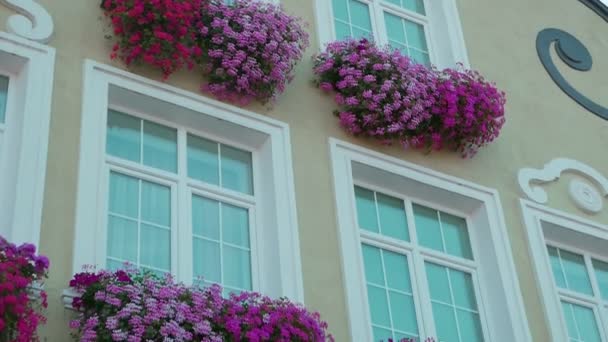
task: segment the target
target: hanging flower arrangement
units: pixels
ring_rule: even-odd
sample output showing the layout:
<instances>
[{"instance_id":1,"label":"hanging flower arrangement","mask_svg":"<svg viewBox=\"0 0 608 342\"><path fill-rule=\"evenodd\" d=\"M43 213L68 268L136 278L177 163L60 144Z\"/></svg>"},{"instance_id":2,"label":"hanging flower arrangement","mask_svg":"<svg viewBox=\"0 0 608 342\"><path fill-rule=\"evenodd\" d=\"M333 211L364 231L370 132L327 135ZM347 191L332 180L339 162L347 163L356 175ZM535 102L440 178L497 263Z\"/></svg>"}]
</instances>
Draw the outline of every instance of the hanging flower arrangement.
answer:
<instances>
[{"instance_id":1,"label":"hanging flower arrangement","mask_svg":"<svg viewBox=\"0 0 608 342\"><path fill-rule=\"evenodd\" d=\"M4 238L0 237L0 341L7 342L38 341L37 330L38 326L47 320L41 313L40 307L47 308L47 297L46 292L40 290L40 300L31 296L31 286L44 280L47 276L49 265L49 259L42 255L36 255L36 247L31 244L25 244L18 246L7 242Z\"/></svg>"},{"instance_id":2,"label":"hanging flower arrangement","mask_svg":"<svg viewBox=\"0 0 608 342\"><path fill-rule=\"evenodd\" d=\"M202 87L219 98L243 104L256 100L265 103L276 99L277 95L283 92L287 83L293 78L293 69L302 56L309 43L308 35L300 18L286 14L279 5L261 1L237 0L228 6L224 0L211 0L203 15L203 28L200 40L200 45L204 51L201 61L208 83Z\"/></svg>"},{"instance_id":3,"label":"hanging flower arrangement","mask_svg":"<svg viewBox=\"0 0 608 342\"><path fill-rule=\"evenodd\" d=\"M416 63L396 50L378 47L371 41L360 39L329 43L325 51L314 57L315 84L322 90L335 93L335 101L341 108L334 112L343 127L352 134L376 138L386 144L399 143L406 147L433 149L439 150L446 147L460 152L465 156L471 156L482 146L496 138L504 122L505 95L476 72L450 69L441 71Z\"/></svg>"},{"instance_id":4,"label":"hanging flower arrangement","mask_svg":"<svg viewBox=\"0 0 608 342\"><path fill-rule=\"evenodd\" d=\"M253 0L237 0L227 5L224 0L103 0L102 7L110 21L116 42L110 58L118 58L128 66L134 64L146 64L159 69L165 78L185 66L190 69L199 64L208 80L201 88L220 99L244 105L255 99L263 103L275 100L278 95L284 91L286 85L293 77L293 70L308 45L308 35L300 18L288 15L279 5Z\"/></svg>"},{"instance_id":5,"label":"hanging flower arrangement","mask_svg":"<svg viewBox=\"0 0 608 342\"><path fill-rule=\"evenodd\" d=\"M238 295L233 294L228 298L223 297L221 287L217 285L204 288L190 287L177 283L168 275L162 278L132 269L113 271L87 272L76 274L69 285L80 294L72 302L73 307L80 315L70 323L73 333L74 340L85 342L108 341L204 341L212 342L231 341L281 341L318 342L333 341L333 337L327 332L327 324L321 320L318 313L311 313L302 306L283 299L274 300L256 293L244 292Z\"/></svg>"}]
</instances>

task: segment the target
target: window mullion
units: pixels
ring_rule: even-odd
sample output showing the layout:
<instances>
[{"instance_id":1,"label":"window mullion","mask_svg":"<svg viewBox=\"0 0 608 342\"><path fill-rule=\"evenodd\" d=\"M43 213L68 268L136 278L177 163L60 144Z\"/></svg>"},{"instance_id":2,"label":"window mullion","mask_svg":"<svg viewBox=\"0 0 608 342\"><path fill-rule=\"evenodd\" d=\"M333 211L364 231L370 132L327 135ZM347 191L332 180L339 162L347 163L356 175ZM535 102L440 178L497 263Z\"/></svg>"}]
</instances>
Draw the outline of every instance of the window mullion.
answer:
<instances>
[{"instance_id":1,"label":"window mullion","mask_svg":"<svg viewBox=\"0 0 608 342\"><path fill-rule=\"evenodd\" d=\"M381 5L379 0L375 0L370 4L371 8L370 15L371 13L372 29L373 29L375 38L380 46L388 45L388 36L386 31L386 27L384 19L384 13L383 6Z\"/></svg>"},{"instance_id":2,"label":"window mullion","mask_svg":"<svg viewBox=\"0 0 608 342\"><path fill-rule=\"evenodd\" d=\"M193 263L194 265L193 252L192 223L192 202L191 193L188 187L187 170L187 132L183 129L179 129L177 139L178 177L177 188L177 193L171 198L176 198L171 202L176 203L176 209L171 213L177 216L175 220L176 224L173 228L172 238L177 242L171 245L176 247L176 253L171 254L176 256L176 260L172 260L172 266L175 265L176 274L178 280L188 284L192 283L193 279Z\"/></svg>"}]
</instances>

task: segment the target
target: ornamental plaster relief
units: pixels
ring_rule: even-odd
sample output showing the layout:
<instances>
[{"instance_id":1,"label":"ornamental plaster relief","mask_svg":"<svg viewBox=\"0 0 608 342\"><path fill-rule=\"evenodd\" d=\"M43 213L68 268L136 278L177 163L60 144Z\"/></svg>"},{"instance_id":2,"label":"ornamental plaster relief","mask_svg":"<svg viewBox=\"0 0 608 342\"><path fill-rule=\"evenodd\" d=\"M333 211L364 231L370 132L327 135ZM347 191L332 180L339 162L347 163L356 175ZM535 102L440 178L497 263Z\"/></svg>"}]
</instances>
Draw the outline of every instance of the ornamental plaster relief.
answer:
<instances>
[{"instance_id":1,"label":"ornamental plaster relief","mask_svg":"<svg viewBox=\"0 0 608 342\"><path fill-rule=\"evenodd\" d=\"M30 40L42 43L47 43L53 34L54 26L52 18L48 12L39 4L33 0L0 0L0 4L4 4L5 6L14 10L19 13L10 16L7 21L7 30L12 33Z\"/></svg>"}]
</instances>

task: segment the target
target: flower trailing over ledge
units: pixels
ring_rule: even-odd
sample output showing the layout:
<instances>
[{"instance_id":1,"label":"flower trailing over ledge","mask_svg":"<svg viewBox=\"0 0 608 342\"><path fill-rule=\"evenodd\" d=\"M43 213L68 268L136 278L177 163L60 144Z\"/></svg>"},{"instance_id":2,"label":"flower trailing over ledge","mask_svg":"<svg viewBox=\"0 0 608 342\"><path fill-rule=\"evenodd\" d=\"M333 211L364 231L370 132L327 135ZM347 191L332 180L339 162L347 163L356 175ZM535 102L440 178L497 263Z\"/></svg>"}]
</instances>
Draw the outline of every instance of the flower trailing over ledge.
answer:
<instances>
[{"instance_id":1,"label":"flower trailing over ledge","mask_svg":"<svg viewBox=\"0 0 608 342\"><path fill-rule=\"evenodd\" d=\"M200 56L202 52L201 48L195 44L196 39L201 28L201 14L206 0L104 0L101 5L110 21L116 41L111 57L120 59L128 66L132 64L147 64L159 68L165 78L182 67L186 66L191 69L194 65L194 58Z\"/></svg>"},{"instance_id":2,"label":"flower trailing over ledge","mask_svg":"<svg viewBox=\"0 0 608 342\"><path fill-rule=\"evenodd\" d=\"M80 341L139 341L143 340L200 341L214 342L227 341L285 341L315 342L334 341L327 331L327 324L321 320L318 313L311 313L299 304L295 304L285 299L274 300L256 293L246 292L226 298L222 297L222 288L216 285L202 289L175 283L170 276L161 278L131 269L112 272L104 271L95 273L87 272L76 274L69 284L81 295L73 300L72 306L80 312L78 318L70 323L74 339Z\"/></svg>"},{"instance_id":3,"label":"flower trailing over ledge","mask_svg":"<svg viewBox=\"0 0 608 342\"><path fill-rule=\"evenodd\" d=\"M339 117L341 125L352 134L376 138L387 144L398 142L405 147L423 148L439 150L446 147L460 152L465 156L471 156L481 147L497 137L504 122L505 95L477 72L458 69L449 69L442 71L417 64L396 50L376 46L373 42L362 39L341 41L329 43L325 51L314 57L315 84L322 90L335 92L335 101L341 108L333 113Z\"/></svg>"},{"instance_id":4,"label":"flower trailing over ledge","mask_svg":"<svg viewBox=\"0 0 608 342\"><path fill-rule=\"evenodd\" d=\"M220 99L245 104L257 99L262 103L275 100L278 95L284 91L286 84L292 80L294 67L301 58L309 43L308 36L301 19L285 13L280 6L263 1L237 0L232 5L227 5L224 0L211 0L208 7L203 14L203 29L200 40L200 45L203 49L202 65L209 82L202 89L210 92Z\"/></svg>"},{"instance_id":5,"label":"flower trailing over ledge","mask_svg":"<svg viewBox=\"0 0 608 342\"><path fill-rule=\"evenodd\" d=\"M31 244L24 244L17 246L8 242L0 236L0 341L7 342L24 342L39 341L36 333L38 326L46 321L45 317L40 313L40 307L47 308L47 296L45 291L40 291L40 300L30 297L30 289L35 282L40 283L46 278L49 266L49 259L42 255L36 255L36 247Z\"/></svg>"}]
</instances>

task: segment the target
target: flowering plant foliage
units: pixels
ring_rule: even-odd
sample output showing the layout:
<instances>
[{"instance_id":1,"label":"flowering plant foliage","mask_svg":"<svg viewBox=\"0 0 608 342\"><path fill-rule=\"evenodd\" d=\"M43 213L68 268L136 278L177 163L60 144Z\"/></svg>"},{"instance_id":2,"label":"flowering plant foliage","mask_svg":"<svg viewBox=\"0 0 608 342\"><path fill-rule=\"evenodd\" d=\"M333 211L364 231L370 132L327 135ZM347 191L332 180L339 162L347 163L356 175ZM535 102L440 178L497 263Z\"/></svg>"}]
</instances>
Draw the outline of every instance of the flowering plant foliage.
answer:
<instances>
[{"instance_id":1,"label":"flowering plant foliage","mask_svg":"<svg viewBox=\"0 0 608 342\"><path fill-rule=\"evenodd\" d=\"M319 342L333 339L326 332L327 324L321 321L318 313L310 313L304 308L285 299L273 300L256 293L244 293L223 298L221 286L215 285L202 289L189 287L174 282L170 275L162 278L130 269L112 272L104 271L95 273L87 272L76 274L69 285L81 295L73 300L72 306L81 313L70 325L74 330L73 337L80 341L218 341L302 341Z\"/></svg>"},{"instance_id":2,"label":"flowering plant foliage","mask_svg":"<svg viewBox=\"0 0 608 342\"><path fill-rule=\"evenodd\" d=\"M134 64L148 64L159 68L165 78L183 66L190 68L194 66L194 58L201 55L202 51L195 43L201 25L200 21L204 0L103 0L102 7L105 11L105 15L110 19L114 35L117 39L111 55L112 58L119 58L127 65Z\"/></svg>"},{"instance_id":3,"label":"flowering plant foliage","mask_svg":"<svg viewBox=\"0 0 608 342\"><path fill-rule=\"evenodd\" d=\"M335 91L335 100L341 108L333 113L339 117L341 125L352 134L373 137L387 144L398 142L407 147L440 149L446 146L459 151L466 156L474 154L479 147L493 140L498 134L504 122L505 95L476 72L451 69L443 71L417 64L396 50L379 47L366 39L333 42L328 45L325 51L314 57L315 82L323 91Z\"/></svg>"},{"instance_id":4,"label":"flowering plant foliage","mask_svg":"<svg viewBox=\"0 0 608 342\"><path fill-rule=\"evenodd\" d=\"M47 308L47 297L44 291L40 291L41 303L29 296L29 288L35 282L41 282L47 275L49 264L48 258L42 255L36 255L36 246L27 243L17 246L8 242L0 236L0 341L13 342L22 342L39 341L36 332L39 325L45 322L45 318L40 312L40 306Z\"/></svg>"},{"instance_id":5,"label":"flowering plant foliage","mask_svg":"<svg viewBox=\"0 0 608 342\"><path fill-rule=\"evenodd\" d=\"M277 95L283 92L286 85L293 77L293 70L309 43L307 33L300 18L289 15L278 5L262 1L236 0L233 4L227 5L224 0L211 0L203 13L203 28L201 32L200 45L203 49L202 65L209 82L202 89L209 91L217 97L246 104L254 99L264 103L275 99Z\"/></svg>"}]
</instances>

